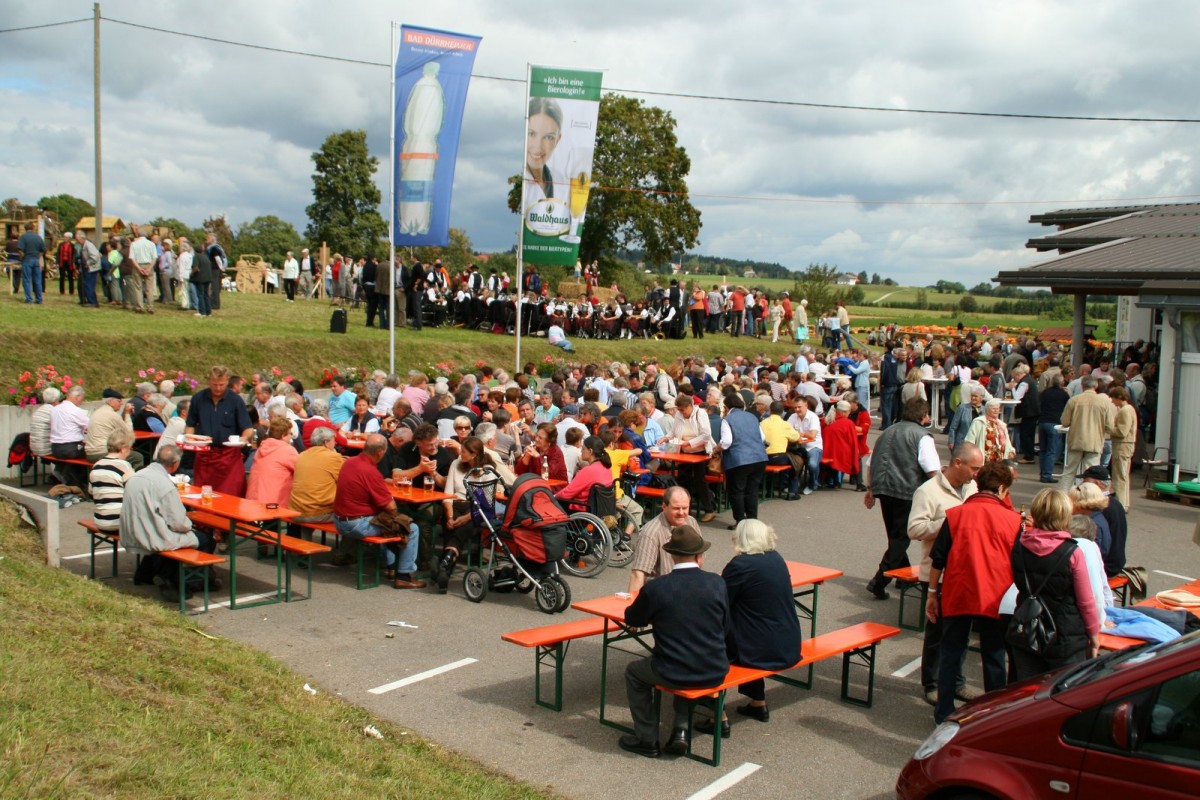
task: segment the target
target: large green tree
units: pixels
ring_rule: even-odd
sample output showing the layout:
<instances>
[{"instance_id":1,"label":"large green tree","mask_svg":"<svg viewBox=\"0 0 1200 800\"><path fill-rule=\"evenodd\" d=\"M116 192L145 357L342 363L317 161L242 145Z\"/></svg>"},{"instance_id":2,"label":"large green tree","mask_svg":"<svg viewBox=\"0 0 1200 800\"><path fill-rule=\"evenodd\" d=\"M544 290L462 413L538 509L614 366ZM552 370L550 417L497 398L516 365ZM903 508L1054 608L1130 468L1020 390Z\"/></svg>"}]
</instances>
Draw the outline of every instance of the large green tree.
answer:
<instances>
[{"instance_id":1,"label":"large green tree","mask_svg":"<svg viewBox=\"0 0 1200 800\"><path fill-rule=\"evenodd\" d=\"M354 256L379 255L387 232L387 224L379 212L382 195L372 179L380 161L369 154L365 130L347 130L328 136L320 149L312 154L315 170L313 177L313 203L305 209L310 221L305 233L311 247L326 242L332 251Z\"/></svg>"},{"instance_id":2,"label":"large green tree","mask_svg":"<svg viewBox=\"0 0 1200 800\"><path fill-rule=\"evenodd\" d=\"M837 265L811 263L794 281L793 290L794 300L807 299L810 315L825 314L842 294L836 285L835 281L840 272Z\"/></svg>"},{"instance_id":3,"label":"large green tree","mask_svg":"<svg viewBox=\"0 0 1200 800\"><path fill-rule=\"evenodd\" d=\"M234 237L233 248L229 258L235 263L243 253L257 254L276 267L282 266L287 251L293 251L298 261L303 246L299 235L293 225L274 215L264 215L242 224Z\"/></svg>"},{"instance_id":4,"label":"large green tree","mask_svg":"<svg viewBox=\"0 0 1200 800\"><path fill-rule=\"evenodd\" d=\"M580 247L580 256L586 263L621 249L642 249L647 263L665 263L698 244L700 212L689 201L686 181L691 161L675 135L676 122L671 113L633 98L610 93L601 98L591 189ZM522 180L514 176L509 197L509 210L519 211Z\"/></svg>"},{"instance_id":5,"label":"large green tree","mask_svg":"<svg viewBox=\"0 0 1200 800\"><path fill-rule=\"evenodd\" d=\"M74 229L77 222L84 216L95 216L95 207L87 201L67 194L59 194L52 196L42 197L37 203L38 208L55 212L62 230L66 231Z\"/></svg>"}]
</instances>

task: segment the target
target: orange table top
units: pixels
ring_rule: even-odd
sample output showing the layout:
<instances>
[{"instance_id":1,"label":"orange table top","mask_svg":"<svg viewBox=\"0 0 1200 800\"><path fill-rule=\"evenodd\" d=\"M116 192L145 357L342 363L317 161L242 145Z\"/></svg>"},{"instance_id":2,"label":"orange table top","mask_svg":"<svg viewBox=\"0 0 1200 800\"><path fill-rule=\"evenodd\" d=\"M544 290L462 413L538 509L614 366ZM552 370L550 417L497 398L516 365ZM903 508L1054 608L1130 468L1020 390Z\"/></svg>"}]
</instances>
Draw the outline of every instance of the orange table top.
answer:
<instances>
[{"instance_id":1,"label":"orange table top","mask_svg":"<svg viewBox=\"0 0 1200 800\"><path fill-rule=\"evenodd\" d=\"M161 438L161 432L145 431L133 431L135 439L156 439Z\"/></svg>"},{"instance_id":2,"label":"orange table top","mask_svg":"<svg viewBox=\"0 0 1200 800\"><path fill-rule=\"evenodd\" d=\"M365 438L361 439L353 438L347 438L345 446L349 449L362 450L365 448Z\"/></svg>"},{"instance_id":3,"label":"orange table top","mask_svg":"<svg viewBox=\"0 0 1200 800\"><path fill-rule=\"evenodd\" d=\"M251 523L272 520L286 520L300 515L300 513L285 507L271 508L260 502L226 494L214 493L210 504L202 504L199 491L194 491L181 495L182 502L188 508L206 511L239 522Z\"/></svg>"},{"instance_id":4,"label":"orange table top","mask_svg":"<svg viewBox=\"0 0 1200 800\"><path fill-rule=\"evenodd\" d=\"M797 588L804 585L816 584L843 576L843 571L792 561L786 561L793 588Z\"/></svg>"},{"instance_id":5,"label":"orange table top","mask_svg":"<svg viewBox=\"0 0 1200 800\"><path fill-rule=\"evenodd\" d=\"M614 594L577 602L572 604L572 608L591 614L624 623L626 609L633 602L633 597L624 597Z\"/></svg>"},{"instance_id":6,"label":"orange table top","mask_svg":"<svg viewBox=\"0 0 1200 800\"><path fill-rule=\"evenodd\" d=\"M385 480L392 495L398 502L413 504L421 504L455 499L456 495L442 491L406 486L396 487L389 478Z\"/></svg>"},{"instance_id":7,"label":"orange table top","mask_svg":"<svg viewBox=\"0 0 1200 800\"><path fill-rule=\"evenodd\" d=\"M702 453L668 452L656 450L652 450L651 455L653 458L687 464L707 463L710 459L709 455Z\"/></svg>"}]
</instances>

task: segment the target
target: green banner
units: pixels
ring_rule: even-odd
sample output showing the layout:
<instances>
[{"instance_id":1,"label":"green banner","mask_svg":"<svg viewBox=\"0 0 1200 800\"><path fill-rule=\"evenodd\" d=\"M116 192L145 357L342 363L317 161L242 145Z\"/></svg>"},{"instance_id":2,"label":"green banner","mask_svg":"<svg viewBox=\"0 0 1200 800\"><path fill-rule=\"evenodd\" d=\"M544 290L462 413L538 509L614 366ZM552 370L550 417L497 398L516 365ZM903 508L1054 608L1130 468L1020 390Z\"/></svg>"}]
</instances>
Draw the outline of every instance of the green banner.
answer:
<instances>
[{"instance_id":1,"label":"green banner","mask_svg":"<svg viewBox=\"0 0 1200 800\"><path fill-rule=\"evenodd\" d=\"M573 265L578 257L579 242L592 182L592 172L602 76L600 72L533 66L527 102L526 153L523 173L522 244L523 260L531 264Z\"/></svg>"}]
</instances>

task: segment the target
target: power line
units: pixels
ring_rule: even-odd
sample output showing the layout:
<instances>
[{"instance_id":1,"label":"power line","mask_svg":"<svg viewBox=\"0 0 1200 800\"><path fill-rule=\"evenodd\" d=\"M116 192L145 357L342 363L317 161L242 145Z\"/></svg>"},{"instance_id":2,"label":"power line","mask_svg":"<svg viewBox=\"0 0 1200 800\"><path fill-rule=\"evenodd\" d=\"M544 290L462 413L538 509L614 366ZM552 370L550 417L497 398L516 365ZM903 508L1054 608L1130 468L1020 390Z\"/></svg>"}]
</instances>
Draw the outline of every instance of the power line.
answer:
<instances>
[{"instance_id":1,"label":"power line","mask_svg":"<svg viewBox=\"0 0 1200 800\"><path fill-rule=\"evenodd\" d=\"M73 20L21 27L4 29L0 29L0 34L19 32L43 29L69 25L85 22L89 22L93 21L93 17L87 17Z\"/></svg>"},{"instance_id":2,"label":"power line","mask_svg":"<svg viewBox=\"0 0 1200 800\"><path fill-rule=\"evenodd\" d=\"M852 111L1033 120L1061 121L1200 124L1197 118L1138 117L1063 115L930 109L910 109L876 106L865 106L772 99L657 91L644 89L613 87L612 92L663 97L786 107ZM149 31L249 49L373 67L390 68L390 64L254 44L155 27L102 16L103 21ZM524 83L524 79L478 74L473 74L472 78L511 83Z\"/></svg>"}]
</instances>

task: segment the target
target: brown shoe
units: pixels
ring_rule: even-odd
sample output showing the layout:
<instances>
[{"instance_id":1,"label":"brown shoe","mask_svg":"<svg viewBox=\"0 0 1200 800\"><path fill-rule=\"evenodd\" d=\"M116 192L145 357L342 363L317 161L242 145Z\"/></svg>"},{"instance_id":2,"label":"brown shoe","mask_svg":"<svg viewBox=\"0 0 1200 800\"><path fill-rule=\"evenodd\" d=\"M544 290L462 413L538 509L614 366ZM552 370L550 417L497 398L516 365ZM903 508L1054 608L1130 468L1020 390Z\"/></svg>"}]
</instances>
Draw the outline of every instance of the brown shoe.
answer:
<instances>
[{"instance_id":1,"label":"brown shoe","mask_svg":"<svg viewBox=\"0 0 1200 800\"><path fill-rule=\"evenodd\" d=\"M394 588L399 589L416 589L425 588L427 584L424 580L414 579L409 574L399 573L393 583Z\"/></svg>"}]
</instances>

